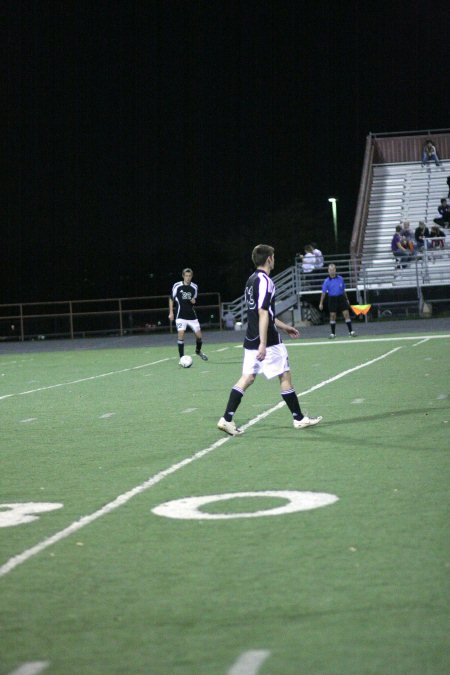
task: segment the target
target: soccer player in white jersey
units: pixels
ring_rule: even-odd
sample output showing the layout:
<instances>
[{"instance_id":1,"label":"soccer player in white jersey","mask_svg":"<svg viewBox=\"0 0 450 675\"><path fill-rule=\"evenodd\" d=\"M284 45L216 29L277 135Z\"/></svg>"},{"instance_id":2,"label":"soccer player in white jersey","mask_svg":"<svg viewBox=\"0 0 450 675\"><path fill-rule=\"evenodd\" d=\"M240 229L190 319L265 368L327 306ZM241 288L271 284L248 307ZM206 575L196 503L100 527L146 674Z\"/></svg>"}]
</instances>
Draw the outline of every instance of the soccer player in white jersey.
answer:
<instances>
[{"instance_id":1,"label":"soccer player in white jersey","mask_svg":"<svg viewBox=\"0 0 450 675\"><path fill-rule=\"evenodd\" d=\"M253 248L252 259L256 269L246 282L245 297L247 309L247 328L244 344L244 356L242 374L240 378L232 388L224 415L217 424L219 429L233 436L243 433L234 422L234 415L246 390L255 380L257 374L264 374L268 380L278 375L281 388L281 395L291 412L294 428L299 429L315 425L321 421L322 417L309 417L302 414L297 396L292 384L287 350L277 329L282 330L291 337L299 338L298 330L275 317L275 284L269 277L275 263L274 250L272 246L261 244Z\"/></svg>"},{"instance_id":2,"label":"soccer player in white jersey","mask_svg":"<svg viewBox=\"0 0 450 675\"><path fill-rule=\"evenodd\" d=\"M194 306L198 295L198 286L192 282L193 272L191 268L185 268L182 272L182 281L177 282L173 285L169 301L169 321L175 320L178 334L177 337L178 351L181 360L184 354L184 335L188 326L194 333L196 340L196 353L202 360L207 361L207 357L202 351L202 336L200 324L197 317Z\"/></svg>"}]
</instances>

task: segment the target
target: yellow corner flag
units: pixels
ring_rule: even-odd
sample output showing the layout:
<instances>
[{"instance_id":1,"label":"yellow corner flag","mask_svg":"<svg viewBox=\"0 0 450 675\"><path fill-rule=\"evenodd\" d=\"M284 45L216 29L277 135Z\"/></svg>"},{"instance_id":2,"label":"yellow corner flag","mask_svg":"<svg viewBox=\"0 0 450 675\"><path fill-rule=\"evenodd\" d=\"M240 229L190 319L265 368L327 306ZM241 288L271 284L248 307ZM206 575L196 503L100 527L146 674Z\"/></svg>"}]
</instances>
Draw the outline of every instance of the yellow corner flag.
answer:
<instances>
[{"instance_id":1,"label":"yellow corner flag","mask_svg":"<svg viewBox=\"0 0 450 675\"><path fill-rule=\"evenodd\" d=\"M371 304L368 304L364 305L351 305L351 308L356 315L366 315L369 311L371 308Z\"/></svg>"}]
</instances>

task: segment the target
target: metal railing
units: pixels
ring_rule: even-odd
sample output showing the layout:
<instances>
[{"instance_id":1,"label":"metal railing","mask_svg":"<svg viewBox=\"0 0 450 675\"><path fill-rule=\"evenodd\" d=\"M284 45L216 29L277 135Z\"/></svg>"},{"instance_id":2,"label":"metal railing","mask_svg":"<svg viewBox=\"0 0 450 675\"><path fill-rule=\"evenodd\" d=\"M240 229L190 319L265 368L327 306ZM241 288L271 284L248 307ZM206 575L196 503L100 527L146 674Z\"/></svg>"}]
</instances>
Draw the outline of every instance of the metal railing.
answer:
<instances>
[{"instance_id":1,"label":"metal railing","mask_svg":"<svg viewBox=\"0 0 450 675\"><path fill-rule=\"evenodd\" d=\"M398 269L394 257L388 252L385 258L374 261L362 261L361 256L355 256L338 254L325 256L323 268L307 273L303 271L301 259L297 257L293 265L273 277L277 290L276 303L277 315L289 309L297 310L297 318L302 319L302 307L304 303L316 302L326 276L328 263L336 263L338 273L344 278L347 291L354 302L368 304L379 292L395 294L399 289L412 289L419 305L424 302L424 289L434 287L444 288L443 297L450 300L450 248L426 248L408 262L407 267ZM14 340L41 339L49 337L71 338L113 334L118 335L173 331L173 325L168 319L167 296L141 296L128 298L116 298L29 303L0 304L0 340ZM202 328L222 329L223 316L228 313L232 314L235 322L246 323L246 308L244 295L231 302L221 303L220 293L201 293L196 309ZM442 243L443 238L432 238L429 242ZM427 302L443 302L426 297ZM397 302L394 297L393 304L402 304L403 300Z\"/></svg>"},{"instance_id":2,"label":"metal railing","mask_svg":"<svg viewBox=\"0 0 450 675\"><path fill-rule=\"evenodd\" d=\"M400 289L409 289L417 299L413 301L420 306L424 300L424 288L444 287L444 295L450 300L450 248L426 248L421 252L408 260L405 268L398 268L396 260L388 251L385 258L375 261L363 261L361 256L342 254L324 256L324 267L307 273L303 271L301 259L297 257L293 266L273 277L276 287L276 311L278 316L291 307L297 311L297 316L301 321L303 304L317 301L317 296L321 294L323 282L327 275L327 266L331 263L336 264L338 274L344 278L346 290L354 304L369 304L382 292L393 297L392 304L401 305L405 300L394 298ZM245 296L243 295L232 302L222 304L222 312L232 312L235 322L245 325L247 316ZM440 242L442 238L434 238L429 241ZM434 301L427 297L427 302Z\"/></svg>"},{"instance_id":3,"label":"metal railing","mask_svg":"<svg viewBox=\"0 0 450 675\"><path fill-rule=\"evenodd\" d=\"M127 298L115 298L5 304L0 306L0 340L18 340L54 338L71 338L113 334L118 335L173 331L173 323L168 320L168 295L163 296L143 296ZM200 293L196 311L202 328L222 328L220 293Z\"/></svg>"},{"instance_id":4,"label":"metal railing","mask_svg":"<svg viewBox=\"0 0 450 675\"><path fill-rule=\"evenodd\" d=\"M300 256L296 256L294 265L273 277L276 288L276 311L278 316L289 309L294 308L298 310L301 320L302 302L308 295L320 293L324 279L327 275L327 266L331 263L336 264L338 273L343 277L348 291L354 291L360 300L360 290L357 283L361 260L347 254L335 254L324 257L324 264L322 268L306 273L303 269ZM223 303L222 308L223 313L232 312L236 323L245 324L247 319L247 312L244 294L232 302L228 303Z\"/></svg>"}]
</instances>

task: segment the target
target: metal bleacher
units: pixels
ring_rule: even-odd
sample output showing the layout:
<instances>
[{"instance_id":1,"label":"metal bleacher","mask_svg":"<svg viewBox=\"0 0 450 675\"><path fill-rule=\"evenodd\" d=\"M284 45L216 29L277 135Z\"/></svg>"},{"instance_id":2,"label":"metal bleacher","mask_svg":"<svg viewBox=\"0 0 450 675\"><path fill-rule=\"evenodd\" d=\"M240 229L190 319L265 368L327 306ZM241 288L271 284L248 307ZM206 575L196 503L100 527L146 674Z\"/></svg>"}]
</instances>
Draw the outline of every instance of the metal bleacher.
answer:
<instances>
[{"instance_id":1,"label":"metal bleacher","mask_svg":"<svg viewBox=\"0 0 450 675\"><path fill-rule=\"evenodd\" d=\"M326 256L324 268L307 274L303 273L301 260L297 258L293 266L274 277L277 289L277 313L297 308L297 314L301 319L303 307L317 304L327 264L333 261L344 279L351 298L359 304L373 304L379 317L385 305L398 308L412 306L424 314L425 304L430 309L430 303L450 303L450 230L445 231L446 237L430 240L429 245L412 257L404 266L400 267L391 250L391 242L396 227L408 220L413 234L421 220L431 227L438 214L440 199L448 195L447 177L450 172L450 129L378 134L370 134L367 138L359 193L349 254ZM430 164L423 167L420 160L423 144L431 135L440 151L441 165ZM223 311L231 311L237 322L245 324L247 311L243 295L233 302L223 304Z\"/></svg>"},{"instance_id":2,"label":"metal bleacher","mask_svg":"<svg viewBox=\"0 0 450 675\"><path fill-rule=\"evenodd\" d=\"M392 164L373 165L372 179L365 231L362 249L360 272L358 286L363 290L424 286L438 286L450 284L450 241L444 240L445 248L433 248L427 250L404 269L396 269L396 263L391 251L391 242L396 226L406 221L410 221L410 229L414 232L420 221L424 221L429 227L433 224L433 218L438 215L437 209L441 198L447 195L446 177L450 174L450 162L446 161L440 166L430 165L423 168L420 162L404 162Z\"/></svg>"}]
</instances>

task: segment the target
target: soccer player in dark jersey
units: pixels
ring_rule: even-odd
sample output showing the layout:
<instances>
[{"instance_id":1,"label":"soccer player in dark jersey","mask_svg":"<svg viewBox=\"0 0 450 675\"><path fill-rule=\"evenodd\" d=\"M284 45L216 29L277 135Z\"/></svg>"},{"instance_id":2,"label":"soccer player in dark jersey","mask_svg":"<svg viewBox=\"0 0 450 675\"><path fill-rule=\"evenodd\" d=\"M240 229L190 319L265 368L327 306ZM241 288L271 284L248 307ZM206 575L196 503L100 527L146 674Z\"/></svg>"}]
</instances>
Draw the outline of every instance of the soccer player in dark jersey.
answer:
<instances>
[{"instance_id":1,"label":"soccer player in dark jersey","mask_svg":"<svg viewBox=\"0 0 450 675\"><path fill-rule=\"evenodd\" d=\"M237 427L234 420L234 415L246 390L255 380L257 374L262 373L268 379L278 376L281 388L281 395L292 414L294 427L299 429L314 425L321 421L323 417L309 417L302 414L297 396L292 384L287 350L277 329L282 330L291 337L299 338L298 330L275 317L275 285L269 275L274 268L274 247L261 244L253 248L252 259L256 269L246 282L245 297L247 309L247 328L244 344L244 355L242 375L231 390L225 413L217 425L219 429L233 436L241 434L242 430Z\"/></svg>"},{"instance_id":2,"label":"soccer player in dark jersey","mask_svg":"<svg viewBox=\"0 0 450 675\"><path fill-rule=\"evenodd\" d=\"M202 351L202 337L201 328L195 310L195 306L198 293L198 286L192 282L193 272L191 268L185 268L182 272L182 281L177 282L173 285L169 301L169 321L175 320L178 333L178 350L180 358L184 356L184 336L187 326L194 332L196 339L196 348L195 352L202 360L207 361L207 357Z\"/></svg>"},{"instance_id":3,"label":"soccer player in dark jersey","mask_svg":"<svg viewBox=\"0 0 450 675\"><path fill-rule=\"evenodd\" d=\"M349 303L345 287L344 278L336 273L336 267L333 263L328 266L328 276L323 283L322 288L322 292L319 304L320 311L322 311L325 297L328 295L328 306L330 317L330 333L329 338L335 339L336 321L337 313L342 312L348 331L349 337L355 337L356 333L353 331L352 324L349 313Z\"/></svg>"}]
</instances>

